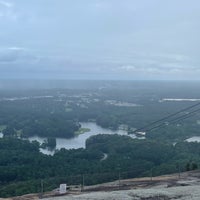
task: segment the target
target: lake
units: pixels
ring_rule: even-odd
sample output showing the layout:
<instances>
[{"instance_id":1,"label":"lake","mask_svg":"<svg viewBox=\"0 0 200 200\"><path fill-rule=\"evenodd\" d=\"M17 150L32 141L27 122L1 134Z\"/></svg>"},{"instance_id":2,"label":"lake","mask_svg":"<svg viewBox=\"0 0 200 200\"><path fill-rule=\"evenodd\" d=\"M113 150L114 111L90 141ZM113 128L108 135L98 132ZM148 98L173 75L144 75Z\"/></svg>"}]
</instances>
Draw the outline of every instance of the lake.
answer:
<instances>
[{"instance_id":1,"label":"lake","mask_svg":"<svg viewBox=\"0 0 200 200\"><path fill-rule=\"evenodd\" d=\"M200 136L195 136L190 138L189 138L184 141L191 142L200 142Z\"/></svg>"},{"instance_id":2,"label":"lake","mask_svg":"<svg viewBox=\"0 0 200 200\"><path fill-rule=\"evenodd\" d=\"M81 134L75 137L70 139L60 138L56 138L56 149L58 149L58 150L62 148L69 149L85 148L85 143L87 139L91 136L99 134L113 134L124 135L128 135L126 130L114 130L103 128L100 126L99 126L94 122L84 122L80 123L82 128L87 128L91 130L83 134ZM33 141L35 140L39 142L39 143L43 143L47 138L43 137L35 136L27 138L29 141ZM45 154L52 155L54 154L54 151L50 151L46 149L40 149L41 152ZM135 138L137 137L133 134L128 136Z\"/></svg>"}]
</instances>

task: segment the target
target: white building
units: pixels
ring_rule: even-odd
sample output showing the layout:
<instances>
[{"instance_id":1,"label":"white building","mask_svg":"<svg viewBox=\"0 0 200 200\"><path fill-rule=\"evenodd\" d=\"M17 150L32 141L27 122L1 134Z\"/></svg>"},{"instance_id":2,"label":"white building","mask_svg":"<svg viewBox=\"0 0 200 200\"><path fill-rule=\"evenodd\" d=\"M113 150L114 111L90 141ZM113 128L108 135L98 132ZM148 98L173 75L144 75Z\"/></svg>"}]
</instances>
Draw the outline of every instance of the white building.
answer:
<instances>
[{"instance_id":1,"label":"white building","mask_svg":"<svg viewBox=\"0 0 200 200\"><path fill-rule=\"evenodd\" d=\"M67 184L60 184L59 193L61 194L65 194L67 191L66 192Z\"/></svg>"}]
</instances>

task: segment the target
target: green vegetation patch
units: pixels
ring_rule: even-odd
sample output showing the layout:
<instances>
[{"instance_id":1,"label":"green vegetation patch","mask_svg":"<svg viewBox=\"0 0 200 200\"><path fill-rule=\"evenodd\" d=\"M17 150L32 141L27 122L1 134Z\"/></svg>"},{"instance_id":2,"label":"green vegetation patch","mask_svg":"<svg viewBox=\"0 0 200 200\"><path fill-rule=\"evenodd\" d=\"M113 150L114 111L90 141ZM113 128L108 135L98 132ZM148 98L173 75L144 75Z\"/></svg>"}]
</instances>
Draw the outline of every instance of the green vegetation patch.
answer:
<instances>
[{"instance_id":1,"label":"green vegetation patch","mask_svg":"<svg viewBox=\"0 0 200 200\"><path fill-rule=\"evenodd\" d=\"M69 107L66 107L65 110L66 112L70 112L74 110L73 109Z\"/></svg>"},{"instance_id":2,"label":"green vegetation patch","mask_svg":"<svg viewBox=\"0 0 200 200\"><path fill-rule=\"evenodd\" d=\"M87 132L90 132L90 129L88 128L80 128L79 130L75 132L75 135L78 135L83 134Z\"/></svg>"},{"instance_id":3,"label":"green vegetation patch","mask_svg":"<svg viewBox=\"0 0 200 200\"><path fill-rule=\"evenodd\" d=\"M20 130L16 130L16 133L18 137L21 137L23 134L23 130L21 128Z\"/></svg>"},{"instance_id":4,"label":"green vegetation patch","mask_svg":"<svg viewBox=\"0 0 200 200\"><path fill-rule=\"evenodd\" d=\"M0 132L1 132L5 129L6 129L7 126L5 125L0 125Z\"/></svg>"}]
</instances>

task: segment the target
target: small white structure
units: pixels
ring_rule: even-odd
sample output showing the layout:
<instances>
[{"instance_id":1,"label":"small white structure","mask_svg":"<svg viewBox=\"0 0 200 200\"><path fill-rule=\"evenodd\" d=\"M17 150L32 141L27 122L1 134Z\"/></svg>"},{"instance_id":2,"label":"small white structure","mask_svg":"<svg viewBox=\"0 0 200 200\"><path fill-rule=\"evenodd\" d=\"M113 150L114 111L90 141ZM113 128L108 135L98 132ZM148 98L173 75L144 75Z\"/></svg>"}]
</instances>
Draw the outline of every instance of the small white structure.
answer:
<instances>
[{"instance_id":1,"label":"small white structure","mask_svg":"<svg viewBox=\"0 0 200 200\"><path fill-rule=\"evenodd\" d=\"M67 184L60 184L59 193L61 194L65 194L67 191L66 192Z\"/></svg>"},{"instance_id":2,"label":"small white structure","mask_svg":"<svg viewBox=\"0 0 200 200\"><path fill-rule=\"evenodd\" d=\"M137 132L137 134L144 136L146 135L146 132Z\"/></svg>"}]
</instances>

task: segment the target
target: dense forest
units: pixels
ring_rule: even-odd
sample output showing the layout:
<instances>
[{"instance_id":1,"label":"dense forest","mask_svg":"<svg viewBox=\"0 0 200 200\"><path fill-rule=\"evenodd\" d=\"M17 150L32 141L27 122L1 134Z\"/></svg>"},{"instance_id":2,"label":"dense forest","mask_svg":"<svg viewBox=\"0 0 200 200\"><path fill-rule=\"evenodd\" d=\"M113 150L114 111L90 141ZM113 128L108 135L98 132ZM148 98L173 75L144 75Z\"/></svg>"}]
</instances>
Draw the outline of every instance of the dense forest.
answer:
<instances>
[{"instance_id":1,"label":"dense forest","mask_svg":"<svg viewBox=\"0 0 200 200\"><path fill-rule=\"evenodd\" d=\"M0 96L0 130L2 129L5 136L29 137L35 135L46 137L55 137L70 138L75 137L75 132L79 130L80 126L79 122L95 121L99 125L106 128L117 129L122 124L126 124L129 129L135 128L139 128L184 108L195 103L188 101L172 101L160 102L164 98L192 98L197 99L199 98L192 89L194 85L185 87L183 91L178 87L173 87L172 85L159 87L153 84L149 86L145 84L143 85L126 84L123 86L114 86L103 89L65 89L22 91L21 92L11 91L2 92ZM172 142L177 142L177 140L183 140L192 135L190 134L199 135L198 131L200 114L196 113L197 114L176 124L170 124L162 129L152 131L147 133L147 137L157 139L175 140Z\"/></svg>"},{"instance_id":2,"label":"dense forest","mask_svg":"<svg viewBox=\"0 0 200 200\"><path fill-rule=\"evenodd\" d=\"M174 146L163 142L159 142L151 140L135 140L127 136L111 135L97 135L88 139L86 143L86 149L74 149L70 150L62 149L58 151L52 156L45 155L39 152L39 146L37 142L29 143L28 141L12 138L6 138L0 139L0 196L5 197L19 195L26 193L40 192L40 181L43 180L45 184L45 190L47 191L56 188L63 181L69 184L82 184L82 175L85 174L85 184L89 185L117 179L120 170L121 178L125 178L146 176L150 176L152 170L154 176L164 174L178 172L178 165L182 171L196 169L200 163L200 144L183 142L179 143ZM108 155L107 160L101 160L104 154Z\"/></svg>"},{"instance_id":3,"label":"dense forest","mask_svg":"<svg viewBox=\"0 0 200 200\"><path fill-rule=\"evenodd\" d=\"M80 122L93 122L103 127L115 130L121 125L125 125L127 131L131 134L137 129L187 107L195 104L195 102L189 101L163 101L164 98L187 99L200 99L194 90L197 86L195 84L187 85L183 88L178 85L168 84L156 84L154 83L142 84L126 82L122 84L108 82L105 87L90 88L62 89L20 90L21 91L2 90L0 94L0 130L3 134L0 140L0 196L5 197L18 195L35 192L40 192L40 185L41 179L44 183L45 191L55 189L60 183L65 182L68 184L81 184L83 174L86 185L100 183L117 179L120 172L121 178L126 178L165 174L181 171L192 170L198 168L200 163L200 144L196 142L185 142L186 139L195 136L199 136L200 116L198 112L188 118L176 123L171 123L165 122L163 126L152 130L146 131L145 140L135 139L129 136L109 135L102 134L90 137L86 142L86 148L74 149L65 149L55 150L54 155L46 155L40 152L40 148L56 148L56 138L72 138L77 136L77 132L81 127ZM36 136L47 137L46 143L40 144L36 141L30 142L25 139L31 136Z\"/></svg>"}]
</instances>

